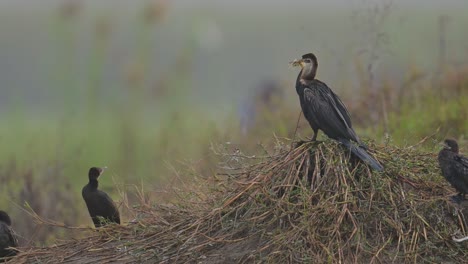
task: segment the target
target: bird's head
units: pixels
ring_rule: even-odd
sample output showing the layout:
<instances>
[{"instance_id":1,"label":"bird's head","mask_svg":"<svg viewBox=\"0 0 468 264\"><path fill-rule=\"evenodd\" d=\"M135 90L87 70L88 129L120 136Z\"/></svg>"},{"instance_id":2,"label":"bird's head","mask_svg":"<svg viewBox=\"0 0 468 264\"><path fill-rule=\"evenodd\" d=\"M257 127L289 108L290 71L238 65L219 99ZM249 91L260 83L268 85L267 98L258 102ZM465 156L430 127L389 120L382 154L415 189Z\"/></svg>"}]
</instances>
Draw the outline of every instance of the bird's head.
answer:
<instances>
[{"instance_id":1,"label":"bird's head","mask_svg":"<svg viewBox=\"0 0 468 264\"><path fill-rule=\"evenodd\" d=\"M97 167L93 167L89 169L89 179L92 180L97 180L97 178L105 171L103 170L107 168L108 167L101 168Z\"/></svg>"},{"instance_id":2,"label":"bird's head","mask_svg":"<svg viewBox=\"0 0 468 264\"><path fill-rule=\"evenodd\" d=\"M0 221L6 223L9 227L11 224L11 220L8 214L4 211L0 211Z\"/></svg>"},{"instance_id":3,"label":"bird's head","mask_svg":"<svg viewBox=\"0 0 468 264\"><path fill-rule=\"evenodd\" d=\"M317 63L317 59L315 55L311 53L307 53L309 54L304 54L301 59L295 59L289 63L294 67L300 66L301 68L312 67L316 67Z\"/></svg>"},{"instance_id":4,"label":"bird's head","mask_svg":"<svg viewBox=\"0 0 468 264\"><path fill-rule=\"evenodd\" d=\"M444 149L449 150L453 152L457 153L459 152L459 148L457 143L456 140L452 139L445 139L443 143Z\"/></svg>"},{"instance_id":5,"label":"bird's head","mask_svg":"<svg viewBox=\"0 0 468 264\"><path fill-rule=\"evenodd\" d=\"M315 55L311 53L303 54L301 59L296 59L290 62L290 65L294 67L300 66L302 69L302 78L305 79L314 79L316 74L316 72L318 65L318 61Z\"/></svg>"}]
</instances>

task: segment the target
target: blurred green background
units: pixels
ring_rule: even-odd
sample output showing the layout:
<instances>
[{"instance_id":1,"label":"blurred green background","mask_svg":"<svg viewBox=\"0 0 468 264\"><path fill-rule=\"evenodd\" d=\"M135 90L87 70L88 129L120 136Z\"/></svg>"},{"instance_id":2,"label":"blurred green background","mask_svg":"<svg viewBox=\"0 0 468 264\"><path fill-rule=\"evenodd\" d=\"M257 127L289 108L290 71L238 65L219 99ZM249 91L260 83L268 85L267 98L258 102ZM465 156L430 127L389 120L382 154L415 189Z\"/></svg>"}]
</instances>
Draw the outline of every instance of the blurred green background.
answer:
<instances>
[{"instance_id":1,"label":"blurred green background","mask_svg":"<svg viewBox=\"0 0 468 264\"><path fill-rule=\"evenodd\" d=\"M437 1L420 0L402 1L342 0L324 1L136 0L86 0L0 0L0 180L0 208L10 213L22 245L46 244L71 234L61 229L35 225L32 220L21 208L27 204L42 217L71 225L90 225L91 221L81 196L81 189L87 182L87 172L90 166L109 166L99 183L102 188L123 204L139 203L133 184L144 190L152 202L170 201L171 193L164 188L189 181L193 170L208 176L215 173L217 160L210 150L211 144L226 144L228 151L243 150L254 154L272 146L276 137L310 137L312 133L307 123L302 119L295 134L300 110L294 84L298 71L289 67L287 62L313 51L319 58L318 78L325 82L340 96L351 112L353 123L361 137L383 143L388 140L397 145L413 144L428 136L432 139L426 147L434 148L434 143L446 137L458 138L467 152L468 110L468 2L463 0ZM122 204L124 220L132 220Z\"/></svg>"}]
</instances>

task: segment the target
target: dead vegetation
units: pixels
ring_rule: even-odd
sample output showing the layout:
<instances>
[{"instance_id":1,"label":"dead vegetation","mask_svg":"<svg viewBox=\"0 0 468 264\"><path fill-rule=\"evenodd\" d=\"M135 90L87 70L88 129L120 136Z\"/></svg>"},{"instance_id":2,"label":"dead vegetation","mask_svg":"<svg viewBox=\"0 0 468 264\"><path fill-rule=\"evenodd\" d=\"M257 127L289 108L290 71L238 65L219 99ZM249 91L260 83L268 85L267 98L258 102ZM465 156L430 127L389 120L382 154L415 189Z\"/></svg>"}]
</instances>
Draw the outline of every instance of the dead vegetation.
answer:
<instances>
[{"instance_id":1,"label":"dead vegetation","mask_svg":"<svg viewBox=\"0 0 468 264\"><path fill-rule=\"evenodd\" d=\"M415 147L398 148L389 145L379 146L371 143L369 147L386 169L383 173L375 173L361 163L349 158L347 153L334 141L299 144L292 148L286 143L278 143L274 153L268 153L263 157L243 155L241 150L229 155L219 147L216 151L222 160L220 172L216 177L197 178L190 191L180 192L180 199L172 205L142 205L132 209L138 217L131 223L122 226L112 225L98 230L86 229L89 235L82 239L58 242L55 246L44 248L23 248L21 254L14 259L14 263L249 263L257 262L266 263L420 263L445 262L462 263L468 254L463 243L455 243L452 239L453 234L466 235L463 212L452 205L446 198L454 192L441 178L436 160L436 154L422 151Z\"/></svg>"}]
</instances>

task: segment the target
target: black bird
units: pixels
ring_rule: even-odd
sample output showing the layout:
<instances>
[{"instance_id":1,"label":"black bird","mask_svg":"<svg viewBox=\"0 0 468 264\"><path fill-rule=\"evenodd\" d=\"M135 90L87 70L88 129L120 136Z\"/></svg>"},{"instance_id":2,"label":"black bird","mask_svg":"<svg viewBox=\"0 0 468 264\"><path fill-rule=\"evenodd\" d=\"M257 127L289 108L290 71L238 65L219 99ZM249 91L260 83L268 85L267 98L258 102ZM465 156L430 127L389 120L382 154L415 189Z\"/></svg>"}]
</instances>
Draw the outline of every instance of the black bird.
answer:
<instances>
[{"instance_id":1,"label":"black bird","mask_svg":"<svg viewBox=\"0 0 468 264\"><path fill-rule=\"evenodd\" d=\"M13 249L8 249L6 248L13 247L17 247L18 245L17 241L10 226L11 226L11 220L9 216L6 212L2 211L0 211L0 258L6 257L13 256L17 254L17 251Z\"/></svg>"},{"instance_id":2,"label":"black bird","mask_svg":"<svg viewBox=\"0 0 468 264\"><path fill-rule=\"evenodd\" d=\"M117 223L120 224L120 217L119 212L115 204L111 198L104 192L98 189L98 177L103 173L103 169L96 167L92 167L89 171L89 183L83 187L82 192L83 199L85 200L89 213L96 228L98 228L104 225L109 222Z\"/></svg>"},{"instance_id":3,"label":"black bird","mask_svg":"<svg viewBox=\"0 0 468 264\"><path fill-rule=\"evenodd\" d=\"M316 55L309 53L302 56L302 59L293 61L292 65L301 67L302 69L297 78L296 83L296 90L299 96L301 107L305 117L308 121L314 133L312 141L316 140L319 130L321 130L329 137L338 141L349 149L352 153L371 166L375 171L382 171L383 169L379 162L366 152L366 146L360 140L353 129L349 113L345 106L337 95L324 83L315 78L318 66Z\"/></svg>"},{"instance_id":4,"label":"black bird","mask_svg":"<svg viewBox=\"0 0 468 264\"><path fill-rule=\"evenodd\" d=\"M442 174L447 181L459 192L458 195L452 197L453 200L458 203L465 199L465 196L468 192L468 158L463 156L459 154L459 149L458 145L456 141L452 139L445 139L444 144L444 148L439 152L438 157L439 164L441 168Z\"/></svg>"}]
</instances>

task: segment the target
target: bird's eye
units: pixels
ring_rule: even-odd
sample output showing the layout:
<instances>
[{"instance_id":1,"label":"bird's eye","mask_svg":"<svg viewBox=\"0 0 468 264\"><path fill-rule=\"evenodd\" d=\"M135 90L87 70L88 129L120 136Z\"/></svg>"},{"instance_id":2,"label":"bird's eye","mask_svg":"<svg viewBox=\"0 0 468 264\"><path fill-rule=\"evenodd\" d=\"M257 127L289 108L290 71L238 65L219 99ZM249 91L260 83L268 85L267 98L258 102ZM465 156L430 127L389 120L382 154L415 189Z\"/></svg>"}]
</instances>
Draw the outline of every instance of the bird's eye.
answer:
<instances>
[{"instance_id":1,"label":"bird's eye","mask_svg":"<svg viewBox=\"0 0 468 264\"><path fill-rule=\"evenodd\" d=\"M307 63L311 63L311 60L309 59L305 59L304 62Z\"/></svg>"}]
</instances>

